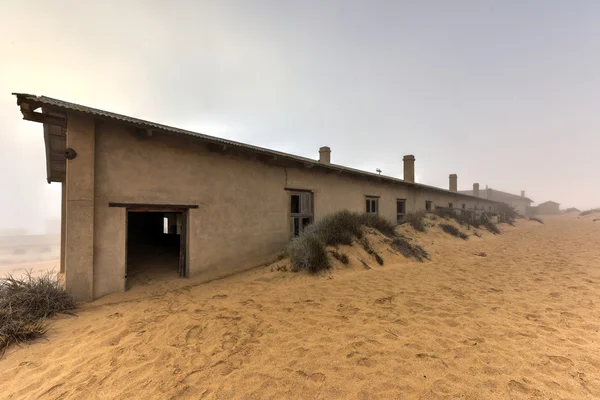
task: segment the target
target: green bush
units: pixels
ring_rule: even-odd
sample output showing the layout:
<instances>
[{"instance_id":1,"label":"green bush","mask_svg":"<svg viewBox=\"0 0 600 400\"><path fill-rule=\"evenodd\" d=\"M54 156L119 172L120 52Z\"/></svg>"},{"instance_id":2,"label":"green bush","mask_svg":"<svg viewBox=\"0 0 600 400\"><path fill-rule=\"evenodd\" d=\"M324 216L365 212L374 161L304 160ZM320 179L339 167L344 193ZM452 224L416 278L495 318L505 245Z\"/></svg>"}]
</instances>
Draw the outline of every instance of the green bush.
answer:
<instances>
[{"instance_id":1,"label":"green bush","mask_svg":"<svg viewBox=\"0 0 600 400\"><path fill-rule=\"evenodd\" d=\"M460 231L459 229L452 225L448 224L440 224L439 226L441 227L443 231L453 236L458 237L464 240L467 240L469 236L466 234Z\"/></svg>"},{"instance_id":2,"label":"green bush","mask_svg":"<svg viewBox=\"0 0 600 400\"><path fill-rule=\"evenodd\" d=\"M0 354L4 351L9 345L35 339L43 336L46 332L46 326L45 319L59 313L69 312L75 308L76 304L72 296L65 291L55 275L47 273L39 277L33 277L31 273L27 273L18 279L10 275L0 280Z\"/></svg>"}]
</instances>

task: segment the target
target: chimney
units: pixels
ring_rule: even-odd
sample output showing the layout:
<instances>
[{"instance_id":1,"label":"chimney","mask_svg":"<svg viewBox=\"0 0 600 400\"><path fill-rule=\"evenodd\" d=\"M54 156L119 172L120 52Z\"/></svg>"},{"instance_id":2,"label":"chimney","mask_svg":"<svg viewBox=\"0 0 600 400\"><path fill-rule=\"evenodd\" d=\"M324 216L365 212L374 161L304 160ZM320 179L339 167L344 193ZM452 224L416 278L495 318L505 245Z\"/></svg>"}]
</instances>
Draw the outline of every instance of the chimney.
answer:
<instances>
[{"instance_id":1,"label":"chimney","mask_svg":"<svg viewBox=\"0 0 600 400\"><path fill-rule=\"evenodd\" d=\"M325 164L330 164L331 149L329 147L325 146L319 149L319 162Z\"/></svg>"},{"instance_id":2,"label":"chimney","mask_svg":"<svg viewBox=\"0 0 600 400\"><path fill-rule=\"evenodd\" d=\"M522 190L521 193L521 197L525 197L525 191Z\"/></svg>"},{"instance_id":3,"label":"chimney","mask_svg":"<svg viewBox=\"0 0 600 400\"><path fill-rule=\"evenodd\" d=\"M415 176L414 167L415 159L414 155L406 155L403 157L404 167L404 180L408 182L415 182Z\"/></svg>"},{"instance_id":4,"label":"chimney","mask_svg":"<svg viewBox=\"0 0 600 400\"><path fill-rule=\"evenodd\" d=\"M478 197L479 197L479 185L478 183L474 183L473 186L473 196Z\"/></svg>"},{"instance_id":5,"label":"chimney","mask_svg":"<svg viewBox=\"0 0 600 400\"><path fill-rule=\"evenodd\" d=\"M455 174L450 174L449 177L449 190L453 192L457 192L457 175Z\"/></svg>"}]
</instances>

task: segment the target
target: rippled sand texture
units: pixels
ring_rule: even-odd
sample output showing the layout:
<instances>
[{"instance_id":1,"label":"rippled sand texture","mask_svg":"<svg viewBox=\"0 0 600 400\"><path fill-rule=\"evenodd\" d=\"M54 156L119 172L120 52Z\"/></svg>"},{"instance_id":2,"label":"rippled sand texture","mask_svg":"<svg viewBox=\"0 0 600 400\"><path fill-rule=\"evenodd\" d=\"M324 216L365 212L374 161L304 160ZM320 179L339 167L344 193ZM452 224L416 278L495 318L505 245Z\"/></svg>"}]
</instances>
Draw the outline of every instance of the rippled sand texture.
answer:
<instances>
[{"instance_id":1,"label":"rippled sand texture","mask_svg":"<svg viewBox=\"0 0 600 400\"><path fill-rule=\"evenodd\" d=\"M372 270L357 267L318 277L261 269L208 284L194 285L192 280L150 284L123 294L112 295L85 306L77 316L54 319L48 340L9 350L0 362L0 398L121 398L210 398L417 399L457 398L476 399L534 398L573 399L600 398L600 223L570 215L543 219L545 224L521 220L516 227L504 226L504 235L460 240L433 228L418 239L430 252L434 260L422 264L394 257L382 251L386 265L371 264Z\"/></svg>"}]
</instances>

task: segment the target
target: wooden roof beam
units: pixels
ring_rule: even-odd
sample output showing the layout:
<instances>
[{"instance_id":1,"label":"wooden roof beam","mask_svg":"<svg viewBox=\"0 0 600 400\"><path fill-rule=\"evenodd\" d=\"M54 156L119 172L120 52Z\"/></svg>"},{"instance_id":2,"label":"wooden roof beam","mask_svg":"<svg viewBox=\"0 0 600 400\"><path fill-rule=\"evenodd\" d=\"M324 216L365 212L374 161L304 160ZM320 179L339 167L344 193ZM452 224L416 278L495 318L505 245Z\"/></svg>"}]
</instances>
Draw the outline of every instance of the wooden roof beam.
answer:
<instances>
[{"instance_id":1,"label":"wooden roof beam","mask_svg":"<svg viewBox=\"0 0 600 400\"><path fill-rule=\"evenodd\" d=\"M60 126L60 127L65 128L67 127L67 120L65 117L61 117L37 112L29 111L29 107L23 107L26 103L21 104L21 111L23 115L23 119L44 124Z\"/></svg>"}]
</instances>

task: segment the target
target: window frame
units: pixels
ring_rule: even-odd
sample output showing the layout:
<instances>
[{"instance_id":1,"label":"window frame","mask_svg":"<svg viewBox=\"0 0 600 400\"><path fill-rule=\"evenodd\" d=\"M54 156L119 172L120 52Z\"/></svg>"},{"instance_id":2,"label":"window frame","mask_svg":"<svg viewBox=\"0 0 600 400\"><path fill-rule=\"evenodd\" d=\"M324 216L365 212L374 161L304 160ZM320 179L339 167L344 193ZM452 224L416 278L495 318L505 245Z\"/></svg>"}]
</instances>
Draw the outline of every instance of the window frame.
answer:
<instances>
[{"instance_id":1,"label":"window frame","mask_svg":"<svg viewBox=\"0 0 600 400\"><path fill-rule=\"evenodd\" d=\"M397 198L396 201L396 208L397 222L402 222L406 213L406 199ZM401 204L402 204L402 212L399 212L398 209L398 205Z\"/></svg>"},{"instance_id":2,"label":"window frame","mask_svg":"<svg viewBox=\"0 0 600 400\"><path fill-rule=\"evenodd\" d=\"M305 228L314 222L314 194L312 190L294 189L285 188L289 196L288 206L289 204L288 213L290 224L290 237L293 238L299 236ZM292 196L299 196L298 212L292 212ZM309 223L304 223L308 219Z\"/></svg>"},{"instance_id":3,"label":"window frame","mask_svg":"<svg viewBox=\"0 0 600 400\"><path fill-rule=\"evenodd\" d=\"M425 203L425 209L426 211L430 211L432 210L433 202L430 200L426 200Z\"/></svg>"},{"instance_id":4,"label":"window frame","mask_svg":"<svg viewBox=\"0 0 600 400\"><path fill-rule=\"evenodd\" d=\"M366 214L369 215L379 215L379 197L377 196L370 196L368 195L364 197L366 201L365 204ZM374 205L375 211L372 210L372 209Z\"/></svg>"}]
</instances>

